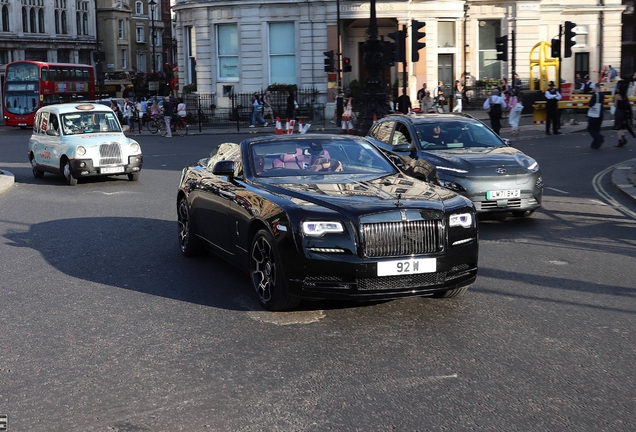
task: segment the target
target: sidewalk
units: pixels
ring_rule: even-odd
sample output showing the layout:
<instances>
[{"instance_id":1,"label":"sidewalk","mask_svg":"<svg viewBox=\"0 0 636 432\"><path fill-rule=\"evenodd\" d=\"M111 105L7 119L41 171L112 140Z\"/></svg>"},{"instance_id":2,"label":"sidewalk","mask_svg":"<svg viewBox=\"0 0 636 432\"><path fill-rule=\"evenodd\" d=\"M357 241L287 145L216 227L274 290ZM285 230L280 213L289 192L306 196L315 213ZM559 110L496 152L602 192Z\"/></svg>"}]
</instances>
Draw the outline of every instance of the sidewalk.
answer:
<instances>
[{"instance_id":1,"label":"sidewalk","mask_svg":"<svg viewBox=\"0 0 636 432\"><path fill-rule=\"evenodd\" d=\"M611 181L619 191L636 202L636 158L624 162L614 169L611 176ZM542 124L533 124L532 115L523 115L520 122L519 133L518 137L511 137L509 127L502 128L501 134L503 138L526 138L536 136L544 136L546 127ZM224 134L272 134L275 130L272 126L248 129L244 128L238 131L234 128L229 129L205 129L200 132L196 126L192 125L189 133L193 135ZM565 123L561 129L564 134L585 131L587 126L585 119L581 115L578 124ZM0 193L13 186L15 179L13 174L0 168ZM325 127L312 125L309 132L338 134L342 131L337 125L327 121ZM488 114L483 110L471 110L465 112L483 121L488 124ZM614 120L604 120L602 129L611 129ZM0 124L0 128L4 128L4 125Z\"/></svg>"}]
</instances>

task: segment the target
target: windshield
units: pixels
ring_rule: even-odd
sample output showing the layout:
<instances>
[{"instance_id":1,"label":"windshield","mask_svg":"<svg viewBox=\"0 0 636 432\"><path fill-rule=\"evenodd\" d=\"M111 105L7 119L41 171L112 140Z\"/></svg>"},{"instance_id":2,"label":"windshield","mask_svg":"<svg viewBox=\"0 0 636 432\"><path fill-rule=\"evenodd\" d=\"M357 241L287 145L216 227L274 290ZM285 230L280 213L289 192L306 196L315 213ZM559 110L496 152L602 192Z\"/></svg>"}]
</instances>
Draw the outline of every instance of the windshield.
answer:
<instances>
[{"instance_id":1,"label":"windshield","mask_svg":"<svg viewBox=\"0 0 636 432\"><path fill-rule=\"evenodd\" d=\"M62 128L64 135L84 134L110 132L121 132L120 126L113 112L91 112L89 113L74 113L62 115Z\"/></svg>"},{"instance_id":2,"label":"windshield","mask_svg":"<svg viewBox=\"0 0 636 432\"><path fill-rule=\"evenodd\" d=\"M5 108L10 114L19 114L17 115L34 113L39 108L38 103L38 97L37 84L7 84L7 91L4 98L4 104ZM18 86L25 90L13 90Z\"/></svg>"},{"instance_id":3,"label":"windshield","mask_svg":"<svg viewBox=\"0 0 636 432\"><path fill-rule=\"evenodd\" d=\"M451 122L429 123L417 124L416 128L421 147L426 150L441 150L462 148L485 147L500 147L505 145L499 137L486 126L480 122L456 121Z\"/></svg>"},{"instance_id":4,"label":"windshield","mask_svg":"<svg viewBox=\"0 0 636 432\"><path fill-rule=\"evenodd\" d=\"M318 174L374 174L383 175L395 173L394 167L371 144L355 140L341 140L321 139L315 137L311 139L285 140L278 142L259 143L253 144L250 148L252 172L261 177L273 177L306 176Z\"/></svg>"}]
</instances>

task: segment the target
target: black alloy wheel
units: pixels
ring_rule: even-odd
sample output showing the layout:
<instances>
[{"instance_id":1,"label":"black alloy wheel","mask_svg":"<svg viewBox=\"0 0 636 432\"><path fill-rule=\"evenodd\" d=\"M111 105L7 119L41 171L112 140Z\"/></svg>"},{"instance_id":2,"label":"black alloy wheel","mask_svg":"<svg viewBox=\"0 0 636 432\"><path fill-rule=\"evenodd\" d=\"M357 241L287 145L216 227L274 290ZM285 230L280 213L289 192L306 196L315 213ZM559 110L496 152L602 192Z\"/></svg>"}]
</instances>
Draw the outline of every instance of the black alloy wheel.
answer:
<instances>
[{"instance_id":1,"label":"black alloy wheel","mask_svg":"<svg viewBox=\"0 0 636 432\"><path fill-rule=\"evenodd\" d=\"M280 311L292 309L296 307L300 304L300 300L290 296L286 293L284 280L280 264L280 259L276 249L274 239L270 232L265 229L261 229L256 234L252 242L250 258L250 274L255 292L261 305L266 309L272 311Z\"/></svg>"},{"instance_id":2,"label":"black alloy wheel","mask_svg":"<svg viewBox=\"0 0 636 432\"><path fill-rule=\"evenodd\" d=\"M184 256L189 257L200 255L203 251L201 241L197 238L192 229L193 229L190 212L189 205L186 197L182 197L179 202L177 209L179 236L179 242L181 250Z\"/></svg>"}]
</instances>

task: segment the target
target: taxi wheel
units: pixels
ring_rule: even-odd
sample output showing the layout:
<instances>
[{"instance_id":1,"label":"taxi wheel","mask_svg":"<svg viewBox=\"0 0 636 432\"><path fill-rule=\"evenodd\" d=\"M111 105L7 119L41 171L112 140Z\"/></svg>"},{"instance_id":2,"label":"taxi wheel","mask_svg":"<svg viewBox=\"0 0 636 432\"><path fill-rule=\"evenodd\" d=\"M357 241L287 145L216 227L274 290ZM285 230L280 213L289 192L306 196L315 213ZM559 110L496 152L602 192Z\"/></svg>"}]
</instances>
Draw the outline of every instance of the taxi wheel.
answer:
<instances>
[{"instance_id":1,"label":"taxi wheel","mask_svg":"<svg viewBox=\"0 0 636 432\"><path fill-rule=\"evenodd\" d=\"M31 159L32 171L35 178L42 178L44 175L44 171L41 170L37 168L37 165L35 159Z\"/></svg>"},{"instance_id":2,"label":"taxi wheel","mask_svg":"<svg viewBox=\"0 0 636 432\"><path fill-rule=\"evenodd\" d=\"M68 185L70 186L74 186L77 184L78 180L73 176L71 166L70 167L70 163L67 159L64 164L63 172L64 178L65 176Z\"/></svg>"},{"instance_id":3,"label":"taxi wheel","mask_svg":"<svg viewBox=\"0 0 636 432\"><path fill-rule=\"evenodd\" d=\"M127 176L130 181L138 181L139 179L140 174L138 173L131 173L127 174Z\"/></svg>"}]
</instances>

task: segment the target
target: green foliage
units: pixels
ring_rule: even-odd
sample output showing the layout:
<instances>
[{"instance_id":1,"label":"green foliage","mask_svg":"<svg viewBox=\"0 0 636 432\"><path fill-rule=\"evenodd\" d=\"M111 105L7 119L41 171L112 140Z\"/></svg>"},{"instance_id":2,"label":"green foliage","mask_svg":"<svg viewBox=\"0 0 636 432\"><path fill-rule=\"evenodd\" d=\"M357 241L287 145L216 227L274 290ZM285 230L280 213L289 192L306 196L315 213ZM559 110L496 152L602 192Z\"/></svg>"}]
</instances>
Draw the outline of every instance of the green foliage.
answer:
<instances>
[{"instance_id":1,"label":"green foliage","mask_svg":"<svg viewBox=\"0 0 636 432\"><path fill-rule=\"evenodd\" d=\"M296 84L295 84L273 83L267 87L267 90L274 92L285 92L285 93L289 90L293 91L296 94L298 89Z\"/></svg>"},{"instance_id":2,"label":"green foliage","mask_svg":"<svg viewBox=\"0 0 636 432\"><path fill-rule=\"evenodd\" d=\"M189 94L197 91L197 87L196 83L192 83L192 84L185 85L183 88L183 93L185 94Z\"/></svg>"}]
</instances>

